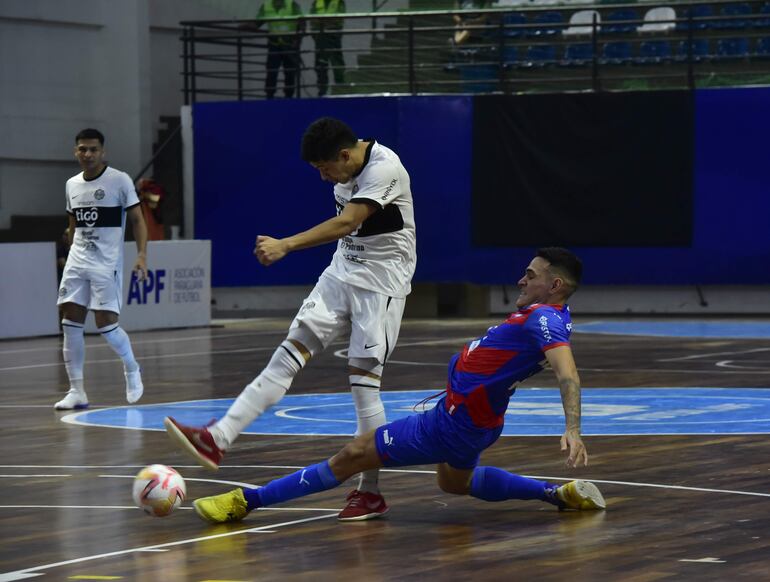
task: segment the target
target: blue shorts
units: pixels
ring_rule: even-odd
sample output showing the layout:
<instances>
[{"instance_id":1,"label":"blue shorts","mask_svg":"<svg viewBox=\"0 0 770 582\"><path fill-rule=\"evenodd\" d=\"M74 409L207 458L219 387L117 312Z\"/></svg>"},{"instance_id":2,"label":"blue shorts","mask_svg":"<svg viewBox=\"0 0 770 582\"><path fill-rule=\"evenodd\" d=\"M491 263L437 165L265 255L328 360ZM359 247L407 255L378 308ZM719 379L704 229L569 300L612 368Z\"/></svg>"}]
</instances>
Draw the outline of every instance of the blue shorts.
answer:
<instances>
[{"instance_id":1,"label":"blue shorts","mask_svg":"<svg viewBox=\"0 0 770 582\"><path fill-rule=\"evenodd\" d=\"M411 415L379 427L375 432L375 441L379 457L385 467L392 467L445 463L457 469L472 469L478 464L480 453L496 441L502 430L502 426L492 429L483 429L467 425L470 420L448 415L443 398L432 409L423 413Z\"/></svg>"}]
</instances>

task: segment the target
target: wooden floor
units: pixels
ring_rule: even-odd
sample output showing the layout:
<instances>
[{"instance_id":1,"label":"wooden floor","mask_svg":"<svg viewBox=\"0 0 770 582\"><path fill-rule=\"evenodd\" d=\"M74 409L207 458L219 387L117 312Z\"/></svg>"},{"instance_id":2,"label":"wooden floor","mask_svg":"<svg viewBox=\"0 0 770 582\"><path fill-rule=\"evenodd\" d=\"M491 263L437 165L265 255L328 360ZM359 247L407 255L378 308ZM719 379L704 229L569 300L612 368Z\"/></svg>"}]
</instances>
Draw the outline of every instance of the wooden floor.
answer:
<instances>
[{"instance_id":1,"label":"wooden floor","mask_svg":"<svg viewBox=\"0 0 770 582\"><path fill-rule=\"evenodd\" d=\"M188 506L166 519L152 519L131 506L130 479L145 464L164 463L177 467L187 480L191 498L228 490L228 482L261 483L332 455L347 439L340 437L296 436L243 436L216 474L195 467L169 444L165 433L67 425L51 407L67 388L58 337L0 342L0 440L3 455L0 476L4 494L0 503L0 582L35 577L42 580L332 580L369 581L426 578L437 580L770 580L770 440L767 435L649 436L607 436L586 438L592 460L588 469L568 470L555 437L502 437L481 460L520 474L596 480L608 500L607 512L562 513L540 502L489 503L440 493L431 466L383 473L380 482L392 509L385 519L343 525L335 520L348 486L253 514L240 524L213 527L200 522ZM584 387L770 387L770 350L770 340L707 340L575 334L572 342ZM287 320L253 320L209 328L131 334L135 352L143 367L146 390L142 404L194 399L234 397L259 371L285 333ZM385 390L443 388L447 358L467 340L482 333L493 321L406 321L394 359L424 362L422 366L395 363L386 368ZM122 369L100 337L87 337L86 382L92 406L123 406ZM345 361L332 354L342 343L313 361L292 386L292 393L345 391ZM729 351L752 365L720 369L710 357L663 362L672 358ZM550 371L536 377L538 386L555 386Z\"/></svg>"}]
</instances>

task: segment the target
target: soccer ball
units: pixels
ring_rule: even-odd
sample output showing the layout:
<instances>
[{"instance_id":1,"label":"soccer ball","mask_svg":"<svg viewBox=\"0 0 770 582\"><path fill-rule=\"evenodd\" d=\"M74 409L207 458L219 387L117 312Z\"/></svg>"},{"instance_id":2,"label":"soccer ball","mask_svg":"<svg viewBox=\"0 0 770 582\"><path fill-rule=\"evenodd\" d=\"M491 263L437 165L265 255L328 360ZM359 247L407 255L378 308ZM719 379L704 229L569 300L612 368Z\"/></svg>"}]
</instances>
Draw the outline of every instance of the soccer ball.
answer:
<instances>
[{"instance_id":1,"label":"soccer ball","mask_svg":"<svg viewBox=\"0 0 770 582\"><path fill-rule=\"evenodd\" d=\"M135 478L133 486L133 502L146 513L156 517L163 517L171 514L175 508L179 507L186 497L186 487L182 476L173 468L159 464L153 464L142 469Z\"/></svg>"}]
</instances>

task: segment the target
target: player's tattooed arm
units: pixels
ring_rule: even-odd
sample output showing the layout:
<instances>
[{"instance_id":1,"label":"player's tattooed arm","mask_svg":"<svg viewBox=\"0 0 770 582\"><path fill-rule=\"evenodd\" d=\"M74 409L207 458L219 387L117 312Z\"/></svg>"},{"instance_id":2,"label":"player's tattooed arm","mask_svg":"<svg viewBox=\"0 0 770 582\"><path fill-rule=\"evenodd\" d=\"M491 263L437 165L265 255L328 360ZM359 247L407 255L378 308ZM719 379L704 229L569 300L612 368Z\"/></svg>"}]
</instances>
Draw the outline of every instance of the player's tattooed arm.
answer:
<instances>
[{"instance_id":1,"label":"player's tattooed arm","mask_svg":"<svg viewBox=\"0 0 770 582\"><path fill-rule=\"evenodd\" d=\"M580 435L581 417L581 402L580 381L570 346L560 346L545 352L548 362L556 374L560 389L561 397L565 415L566 429L561 439L561 451L569 451L567 465L573 467L588 463L588 453Z\"/></svg>"}]
</instances>

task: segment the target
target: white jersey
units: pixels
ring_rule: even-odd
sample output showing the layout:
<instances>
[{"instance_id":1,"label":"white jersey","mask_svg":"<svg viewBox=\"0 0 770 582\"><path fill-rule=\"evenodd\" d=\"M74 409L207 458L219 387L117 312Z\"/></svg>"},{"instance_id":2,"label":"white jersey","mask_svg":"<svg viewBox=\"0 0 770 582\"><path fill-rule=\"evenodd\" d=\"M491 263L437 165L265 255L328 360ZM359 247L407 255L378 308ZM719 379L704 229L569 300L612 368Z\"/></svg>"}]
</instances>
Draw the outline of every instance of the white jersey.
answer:
<instances>
[{"instance_id":1,"label":"white jersey","mask_svg":"<svg viewBox=\"0 0 770 582\"><path fill-rule=\"evenodd\" d=\"M125 221L126 209L140 204L132 179L125 173L107 166L100 175L92 179L85 179L82 172L69 179L66 184L66 210L76 221L74 239L67 260L66 267L75 267L103 271L116 271L122 274Z\"/></svg>"},{"instance_id":2,"label":"white jersey","mask_svg":"<svg viewBox=\"0 0 770 582\"><path fill-rule=\"evenodd\" d=\"M348 284L395 297L405 297L411 290L411 281L416 265L416 244L413 205L409 176L396 153L372 140L364 140L369 142L362 169L347 183L334 185L334 193L338 215L349 202L361 201L378 206L377 210L350 235L340 239L331 263L324 272Z\"/></svg>"}]
</instances>

